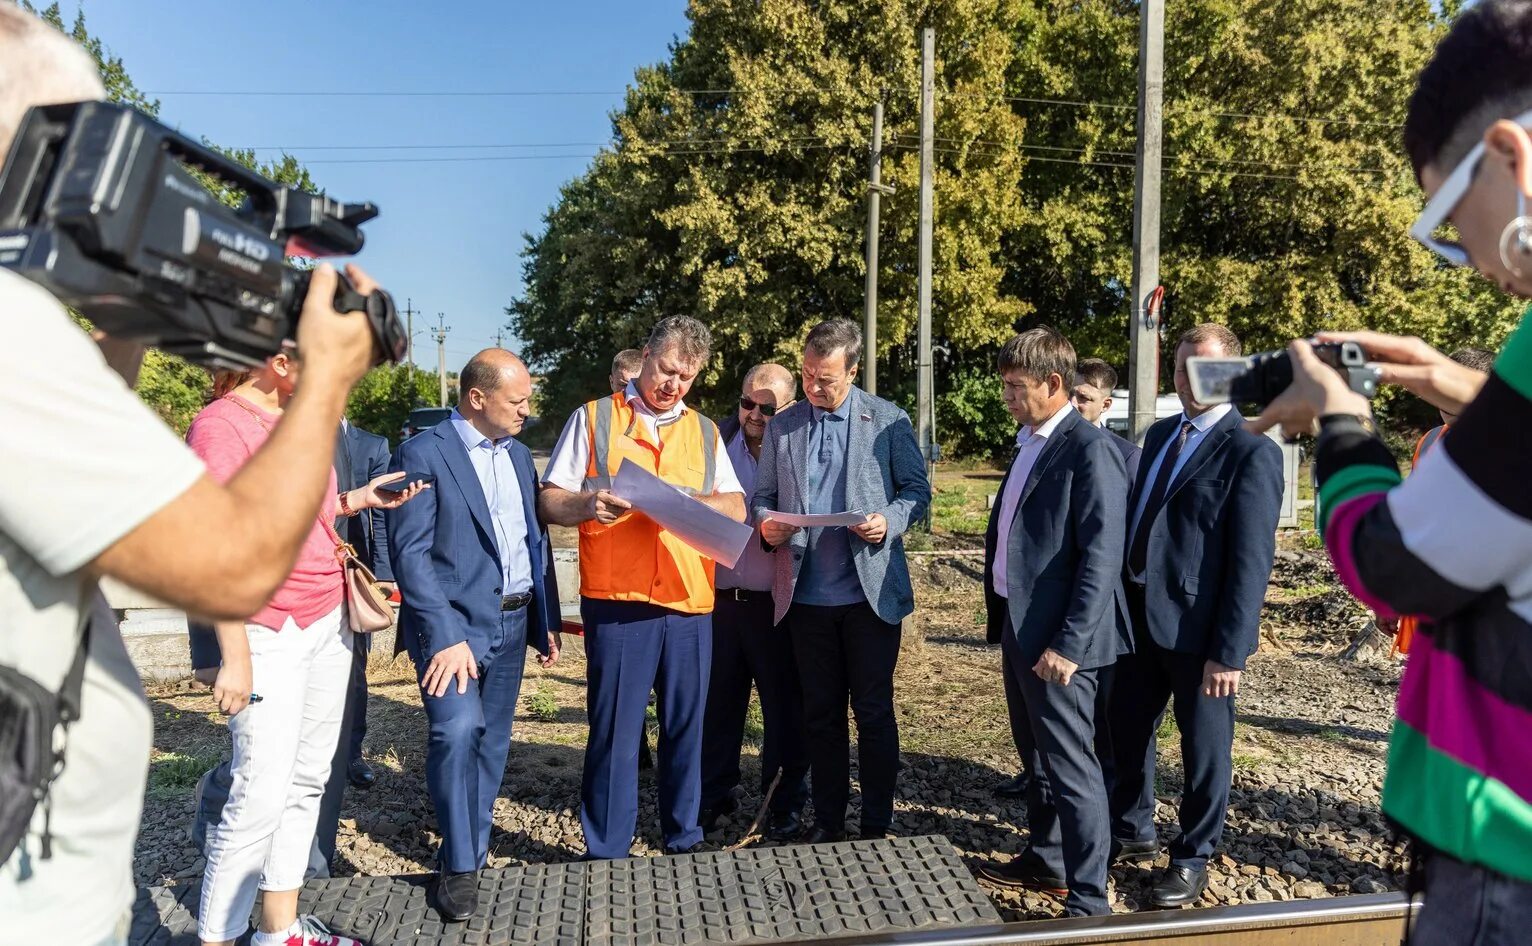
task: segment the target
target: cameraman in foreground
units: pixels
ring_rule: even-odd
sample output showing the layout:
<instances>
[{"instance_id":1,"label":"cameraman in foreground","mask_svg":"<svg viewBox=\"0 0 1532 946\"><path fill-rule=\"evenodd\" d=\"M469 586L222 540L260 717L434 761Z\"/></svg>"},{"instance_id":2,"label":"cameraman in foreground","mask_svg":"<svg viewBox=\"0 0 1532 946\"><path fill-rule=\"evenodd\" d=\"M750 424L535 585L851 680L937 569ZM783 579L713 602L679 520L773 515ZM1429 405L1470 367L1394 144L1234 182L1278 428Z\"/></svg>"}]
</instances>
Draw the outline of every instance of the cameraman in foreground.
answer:
<instances>
[{"instance_id":1,"label":"cameraman in foreground","mask_svg":"<svg viewBox=\"0 0 1532 946\"><path fill-rule=\"evenodd\" d=\"M334 436L349 390L370 365L374 342L365 316L334 312L335 271L321 266L313 277L296 336L306 361L303 382L271 439L226 486L216 484L184 443L144 406L57 301L30 282L0 268L0 309L8 341L0 347L0 413L8 427L0 449L8 479L0 495L0 661L57 694L80 647L87 651L78 721L68 727L62 771L31 816L30 828L0 869L0 941L110 945L125 942L133 891L131 859L143 798L151 736L150 709L96 581L108 575L196 615L237 621L259 610L288 575L322 501L330 473ZM104 93L93 62L77 45L30 14L0 3L0 156L5 153L26 110L34 105L101 98ZM359 293L375 288L365 274L348 271ZM117 365L136 375L139 352L130 352ZM9 797L0 810L17 811Z\"/></svg>"},{"instance_id":2,"label":"cameraman in foreground","mask_svg":"<svg viewBox=\"0 0 1532 946\"><path fill-rule=\"evenodd\" d=\"M1401 685L1383 793L1383 812L1412 838L1417 865L1423 865L1425 898L1413 942L1494 945L1526 942L1532 910L1532 490L1532 452L1518 435L1532 427L1532 319L1525 315L1488 376L1455 363L1417 340L1363 333L1322 338L1357 341L1382 368L1381 380L1399 382L1440 409L1462 415L1448 437L1402 485L1394 458L1373 429L1367 400L1356 393L1302 341L1291 343L1294 383L1251 424L1260 431L1278 424L1290 435L1321 428L1315 458L1322 532L1339 576L1362 602L1380 613L1424 616ZM1532 1L1485 0L1460 15L1423 72L1408 107L1404 144L1429 200L1411 235L1456 265L1470 265L1513 295L1532 298L1532 43ZM1450 221L1462 243L1440 240L1435 231Z\"/></svg>"}]
</instances>

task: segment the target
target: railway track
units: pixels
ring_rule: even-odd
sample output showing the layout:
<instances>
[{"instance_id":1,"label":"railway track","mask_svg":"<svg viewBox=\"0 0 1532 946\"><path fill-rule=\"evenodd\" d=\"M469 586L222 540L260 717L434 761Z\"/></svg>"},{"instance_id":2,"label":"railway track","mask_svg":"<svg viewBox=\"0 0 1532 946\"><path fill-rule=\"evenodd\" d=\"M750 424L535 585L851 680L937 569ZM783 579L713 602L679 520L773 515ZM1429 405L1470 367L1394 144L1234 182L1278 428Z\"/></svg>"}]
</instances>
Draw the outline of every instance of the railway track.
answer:
<instances>
[{"instance_id":1,"label":"railway track","mask_svg":"<svg viewBox=\"0 0 1532 946\"><path fill-rule=\"evenodd\" d=\"M1413 909L1401 892L1384 894L1176 911L1159 911L1094 918L1071 918L883 935L862 935L821 941L834 946L1096 946L1100 944L1133 944L1137 946L1399 946Z\"/></svg>"}]
</instances>

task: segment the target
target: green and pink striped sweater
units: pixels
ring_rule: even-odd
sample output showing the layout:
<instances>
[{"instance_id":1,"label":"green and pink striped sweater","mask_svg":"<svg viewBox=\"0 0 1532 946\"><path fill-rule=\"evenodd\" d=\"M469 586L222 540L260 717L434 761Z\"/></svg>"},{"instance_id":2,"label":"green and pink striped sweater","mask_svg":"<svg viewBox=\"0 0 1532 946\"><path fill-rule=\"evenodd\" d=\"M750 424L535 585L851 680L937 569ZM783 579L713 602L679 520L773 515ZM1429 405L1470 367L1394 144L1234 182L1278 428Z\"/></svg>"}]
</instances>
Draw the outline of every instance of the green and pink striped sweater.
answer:
<instances>
[{"instance_id":1,"label":"green and pink striped sweater","mask_svg":"<svg viewBox=\"0 0 1532 946\"><path fill-rule=\"evenodd\" d=\"M1456 858L1532 883L1532 444L1520 438L1532 430L1532 314L1528 315L1508 342L1481 394L1405 483L1385 445L1356 422L1345 419L1327 421L1316 451L1322 533L1339 576L1360 601L1382 614L1425 617L1410 652L1399 695L1383 795L1383 811L1417 839Z\"/></svg>"}]
</instances>

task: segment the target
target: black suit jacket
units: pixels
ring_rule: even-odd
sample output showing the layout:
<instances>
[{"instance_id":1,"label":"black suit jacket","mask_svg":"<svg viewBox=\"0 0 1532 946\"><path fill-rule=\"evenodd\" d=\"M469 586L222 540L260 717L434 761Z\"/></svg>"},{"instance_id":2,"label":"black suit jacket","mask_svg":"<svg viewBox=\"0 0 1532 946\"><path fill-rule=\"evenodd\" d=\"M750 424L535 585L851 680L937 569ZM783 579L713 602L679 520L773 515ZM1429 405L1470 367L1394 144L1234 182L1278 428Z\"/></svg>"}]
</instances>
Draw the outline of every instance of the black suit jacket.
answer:
<instances>
[{"instance_id":1,"label":"black suit jacket","mask_svg":"<svg viewBox=\"0 0 1532 946\"><path fill-rule=\"evenodd\" d=\"M1110 435L1071 411L1047 440L1028 477L1005 537L998 533L1002 500L997 498L987 527L984 577L988 640L999 642L1007 607L1022 654L1030 667L1048 647L1085 669L1110 665L1128 645L1120 581L1128 481L1121 455ZM999 540L1007 541L1007 598L1003 599L993 589L992 569ZM1003 497L1011 473L1009 469L999 496Z\"/></svg>"},{"instance_id":2,"label":"black suit jacket","mask_svg":"<svg viewBox=\"0 0 1532 946\"><path fill-rule=\"evenodd\" d=\"M1133 441L1114 432L1108 430L1112 444L1116 447L1121 455L1126 467L1127 479L1127 485L1130 489L1136 479L1140 458L1143 452Z\"/></svg>"},{"instance_id":3,"label":"black suit jacket","mask_svg":"<svg viewBox=\"0 0 1532 946\"><path fill-rule=\"evenodd\" d=\"M338 489L344 491L359 488L388 471L390 452L387 439L347 423L342 434L345 468L337 463ZM359 556L380 581L393 581L393 575L389 559L386 521L382 510L373 509L357 515L338 519L336 525L338 534L356 549Z\"/></svg>"},{"instance_id":4,"label":"black suit jacket","mask_svg":"<svg viewBox=\"0 0 1532 946\"><path fill-rule=\"evenodd\" d=\"M1141 646L1145 639L1160 647L1241 669L1258 644L1259 619L1274 558L1275 535L1283 490L1281 449L1270 438L1243 431L1241 415L1231 410L1203 438L1169 487L1160 510L1138 526L1150 529L1144 579L1146 627L1133 629ZM1154 459L1179 428L1182 416L1157 421L1148 431L1139 472L1129 502L1127 548L1131 548L1134 512L1154 470Z\"/></svg>"}]
</instances>

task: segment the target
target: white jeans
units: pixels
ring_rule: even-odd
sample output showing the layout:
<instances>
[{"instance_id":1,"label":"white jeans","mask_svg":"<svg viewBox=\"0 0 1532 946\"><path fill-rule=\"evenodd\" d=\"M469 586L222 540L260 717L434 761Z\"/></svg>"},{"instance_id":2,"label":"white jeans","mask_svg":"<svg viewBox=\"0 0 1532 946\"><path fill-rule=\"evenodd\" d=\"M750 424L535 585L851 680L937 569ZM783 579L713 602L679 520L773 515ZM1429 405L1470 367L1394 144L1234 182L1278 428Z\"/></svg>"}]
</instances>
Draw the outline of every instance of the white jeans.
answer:
<instances>
[{"instance_id":1,"label":"white jeans","mask_svg":"<svg viewBox=\"0 0 1532 946\"><path fill-rule=\"evenodd\" d=\"M319 808L339 736L352 662L352 632L345 626L344 605L301 630L290 617L280 632L258 625L247 625L252 665L252 692L262 697L228 721L233 744L231 789L219 822L208 829L199 915L199 937L206 942L238 939L247 929L258 890L285 891L301 888L315 832Z\"/></svg>"}]
</instances>

